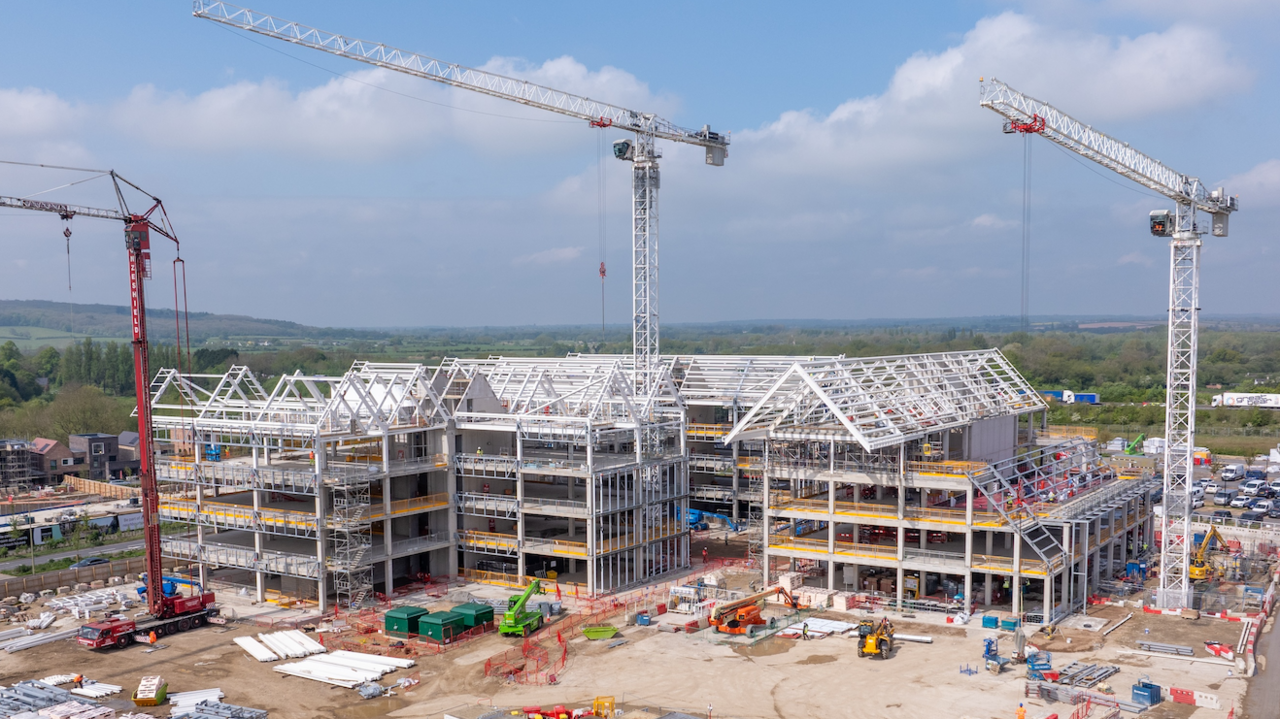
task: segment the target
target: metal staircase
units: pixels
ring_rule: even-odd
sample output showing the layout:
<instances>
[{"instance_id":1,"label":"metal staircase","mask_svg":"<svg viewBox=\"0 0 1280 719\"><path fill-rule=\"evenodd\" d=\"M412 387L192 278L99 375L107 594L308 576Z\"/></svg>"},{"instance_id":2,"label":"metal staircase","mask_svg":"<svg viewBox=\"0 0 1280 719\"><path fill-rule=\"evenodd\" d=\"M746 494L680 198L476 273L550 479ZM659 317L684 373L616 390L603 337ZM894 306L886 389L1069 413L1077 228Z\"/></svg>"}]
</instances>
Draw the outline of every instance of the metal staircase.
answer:
<instances>
[{"instance_id":1,"label":"metal staircase","mask_svg":"<svg viewBox=\"0 0 1280 719\"><path fill-rule=\"evenodd\" d=\"M1018 493L1009 480L1016 477L1016 462L1001 462L970 473L970 478L974 485L987 500L990 507L1000 514L1007 524L1014 529L1017 537L1029 545L1050 571L1060 567L1064 560L1064 548L1055 535L1036 515L1017 502ZM1011 507L1008 503L1009 498L1016 498Z\"/></svg>"},{"instance_id":2,"label":"metal staircase","mask_svg":"<svg viewBox=\"0 0 1280 719\"><path fill-rule=\"evenodd\" d=\"M373 589L373 569L368 559L372 549L372 521L370 517L370 478L367 474L353 473L326 483L331 490L331 506L327 523L329 530L329 568L333 571L335 592L339 605L358 610Z\"/></svg>"}]
</instances>

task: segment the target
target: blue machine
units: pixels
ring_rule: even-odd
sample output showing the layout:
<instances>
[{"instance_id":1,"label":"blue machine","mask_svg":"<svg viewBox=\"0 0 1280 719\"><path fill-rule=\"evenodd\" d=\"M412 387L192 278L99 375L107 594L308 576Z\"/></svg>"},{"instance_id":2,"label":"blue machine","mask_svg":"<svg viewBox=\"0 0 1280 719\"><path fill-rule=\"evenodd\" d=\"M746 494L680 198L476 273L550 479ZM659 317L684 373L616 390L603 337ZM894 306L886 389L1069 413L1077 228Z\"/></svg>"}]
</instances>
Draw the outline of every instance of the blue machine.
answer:
<instances>
[{"instance_id":1,"label":"blue machine","mask_svg":"<svg viewBox=\"0 0 1280 719\"><path fill-rule=\"evenodd\" d=\"M701 530L706 530L709 526L705 520L708 519L718 519L724 522L731 530L736 532L741 530L740 526L729 517L722 514L715 513L689 508L687 511L687 520L690 529Z\"/></svg>"},{"instance_id":2,"label":"blue machine","mask_svg":"<svg viewBox=\"0 0 1280 719\"><path fill-rule=\"evenodd\" d=\"M171 597L177 595L177 585L183 585L192 587L197 595L203 593L202 586L198 582L180 577L162 576L162 593L167 597ZM145 596L146 592L146 573L140 574L140 581L144 584L135 591L141 596Z\"/></svg>"}]
</instances>

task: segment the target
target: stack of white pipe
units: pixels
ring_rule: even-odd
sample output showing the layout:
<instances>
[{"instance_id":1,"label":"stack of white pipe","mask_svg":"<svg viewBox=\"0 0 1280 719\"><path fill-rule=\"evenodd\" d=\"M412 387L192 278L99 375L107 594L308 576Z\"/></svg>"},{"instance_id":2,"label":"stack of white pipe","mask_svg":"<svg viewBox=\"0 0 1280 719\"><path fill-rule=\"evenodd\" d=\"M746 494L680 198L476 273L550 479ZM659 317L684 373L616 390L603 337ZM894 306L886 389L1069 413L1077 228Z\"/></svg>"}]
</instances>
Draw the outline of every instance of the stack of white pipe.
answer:
<instances>
[{"instance_id":1,"label":"stack of white pipe","mask_svg":"<svg viewBox=\"0 0 1280 719\"><path fill-rule=\"evenodd\" d=\"M3 641L15 639L22 637L28 636L33 632L25 627L19 627L10 630L0 631L0 641Z\"/></svg>"},{"instance_id":2,"label":"stack of white pipe","mask_svg":"<svg viewBox=\"0 0 1280 719\"><path fill-rule=\"evenodd\" d=\"M266 634L259 634L257 638L279 657L301 658L316 654L324 653L326 650L323 645L307 636L299 630L289 630Z\"/></svg>"},{"instance_id":3,"label":"stack of white pipe","mask_svg":"<svg viewBox=\"0 0 1280 719\"><path fill-rule=\"evenodd\" d=\"M29 620L25 623L25 627L30 630L40 630L48 628L54 621L57 617L51 612L42 612L39 617ZM2 638L3 634L0 634L0 638Z\"/></svg>"},{"instance_id":4,"label":"stack of white pipe","mask_svg":"<svg viewBox=\"0 0 1280 719\"><path fill-rule=\"evenodd\" d=\"M124 598L122 594L114 589L100 589L74 596L54 597L46 605L56 611L70 611L75 608L91 605L120 603Z\"/></svg>"},{"instance_id":5,"label":"stack of white pipe","mask_svg":"<svg viewBox=\"0 0 1280 719\"><path fill-rule=\"evenodd\" d=\"M350 688L369 682L376 682L386 674L415 665L412 659L399 659L346 651L339 651L332 654L314 656L302 661L273 667L277 672L306 678L334 685Z\"/></svg>"},{"instance_id":6,"label":"stack of white pipe","mask_svg":"<svg viewBox=\"0 0 1280 719\"><path fill-rule=\"evenodd\" d=\"M12 653L55 641L72 638L79 632L77 627L62 631L42 634L37 634L19 639L4 645L3 648L7 653Z\"/></svg>"},{"instance_id":7,"label":"stack of white pipe","mask_svg":"<svg viewBox=\"0 0 1280 719\"><path fill-rule=\"evenodd\" d=\"M71 689L71 693L80 696L87 697L93 699L98 699L122 692L122 686L109 684L98 682L86 683L83 687Z\"/></svg>"},{"instance_id":8,"label":"stack of white pipe","mask_svg":"<svg viewBox=\"0 0 1280 719\"><path fill-rule=\"evenodd\" d=\"M271 662L279 660L280 657L251 637L236 637L233 641L259 662Z\"/></svg>"},{"instance_id":9,"label":"stack of white pipe","mask_svg":"<svg viewBox=\"0 0 1280 719\"><path fill-rule=\"evenodd\" d=\"M53 675L37 680L43 683L55 687L64 684L70 683L74 680L75 676L74 674L64 674L60 675Z\"/></svg>"}]
</instances>

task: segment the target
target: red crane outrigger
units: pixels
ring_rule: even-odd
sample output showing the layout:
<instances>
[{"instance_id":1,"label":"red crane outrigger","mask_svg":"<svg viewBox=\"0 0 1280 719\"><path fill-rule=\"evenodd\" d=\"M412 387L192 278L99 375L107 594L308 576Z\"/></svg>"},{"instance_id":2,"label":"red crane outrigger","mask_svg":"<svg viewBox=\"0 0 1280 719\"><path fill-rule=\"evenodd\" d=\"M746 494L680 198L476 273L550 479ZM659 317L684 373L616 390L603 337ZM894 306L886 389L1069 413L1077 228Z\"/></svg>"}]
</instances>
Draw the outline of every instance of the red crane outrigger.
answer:
<instances>
[{"instance_id":1,"label":"red crane outrigger","mask_svg":"<svg viewBox=\"0 0 1280 719\"><path fill-rule=\"evenodd\" d=\"M160 636L202 625L209 618L217 615L215 596L198 585L194 595L186 596L173 592L166 597L162 566L158 484L154 461L154 440L152 432L149 359L144 281L151 277L150 235L153 231L180 246L160 199L145 193L154 204L143 214L129 212L119 185L121 181L142 192L140 188L111 171L105 171L112 179L122 211L109 210L36 200L0 196L0 206L56 213L66 222L77 215L121 221L125 224L125 242L129 264L131 322L139 443L141 498L146 566L144 595L152 618L140 621L117 619L82 626L78 640L80 644L96 648L127 645L137 638L155 634ZM157 210L163 218L163 225L151 219Z\"/></svg>"}]
</instances>

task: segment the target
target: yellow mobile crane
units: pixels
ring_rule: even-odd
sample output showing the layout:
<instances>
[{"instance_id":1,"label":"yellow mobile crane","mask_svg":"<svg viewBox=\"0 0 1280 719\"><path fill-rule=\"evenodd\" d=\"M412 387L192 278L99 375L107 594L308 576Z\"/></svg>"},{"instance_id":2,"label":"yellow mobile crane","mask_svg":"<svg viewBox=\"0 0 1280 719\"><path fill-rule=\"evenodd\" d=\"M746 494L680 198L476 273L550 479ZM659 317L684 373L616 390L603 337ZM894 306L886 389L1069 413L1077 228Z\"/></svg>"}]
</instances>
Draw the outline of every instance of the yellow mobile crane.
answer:
<instances>
[{"instance_id":1,"label":"yellow mobile crane","mask_svg":"<svg viewBox=\"0 0 1280 719\"><path fill-rule=\"evenodd\" d=\"M1201 544L1191 562L1188 573L1191 580L1196 581L1203 581L1208 579L1210 574L1210 567L1206 559L1207 552L1215 537L1221 546L1226 546L1226 542L1215 527L1211 527Z\"/></svg>"}]
</instances>

